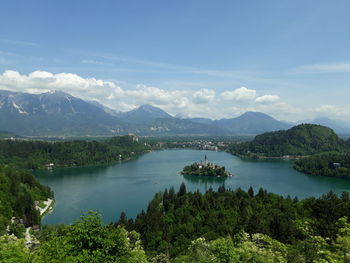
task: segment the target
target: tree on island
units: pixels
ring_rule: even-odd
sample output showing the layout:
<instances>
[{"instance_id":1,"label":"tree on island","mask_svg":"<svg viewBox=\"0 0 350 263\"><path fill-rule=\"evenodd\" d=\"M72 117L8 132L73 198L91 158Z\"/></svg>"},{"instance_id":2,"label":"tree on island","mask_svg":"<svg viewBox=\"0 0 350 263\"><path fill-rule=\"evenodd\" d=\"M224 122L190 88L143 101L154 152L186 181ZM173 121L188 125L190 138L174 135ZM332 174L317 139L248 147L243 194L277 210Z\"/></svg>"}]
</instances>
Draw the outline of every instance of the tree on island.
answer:
<instances>
[{"instance_id":1,"label":"tree on island","mask_svg":"<svg viewBox=\"0 0 350 263\"><path fill-rule=\"evenodd\" d=\"M207 157L205 155L205 160L204 162L194 163L190 165L184 167L181 173L181 174L185 175L208 176L220 176L218 177L225 176L231 176L229 172L226 171L224 166L222 167L214 164L207 161Z\"/></svg>"}]
</instances>

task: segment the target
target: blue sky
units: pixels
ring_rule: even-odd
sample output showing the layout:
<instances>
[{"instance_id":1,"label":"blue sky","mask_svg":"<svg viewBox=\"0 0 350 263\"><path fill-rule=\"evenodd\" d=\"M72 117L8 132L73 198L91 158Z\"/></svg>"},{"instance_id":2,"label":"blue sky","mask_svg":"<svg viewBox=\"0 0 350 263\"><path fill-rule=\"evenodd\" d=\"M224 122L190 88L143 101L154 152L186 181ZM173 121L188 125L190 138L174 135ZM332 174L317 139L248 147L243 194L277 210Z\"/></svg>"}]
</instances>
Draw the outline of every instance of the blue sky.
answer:
<instances>
[{"instance_id":1,"label":"blue sky","mask_svg":"<svg viewBox=\"0 0 350 263\"><path fill-rule=\"evenodd\" d=\"M94 1L90 0L58 1L30 1L2 0L0 13L0 88L28 92L42 92L53 89L60 89L86 99L94 99L119 110L127 110L147 102L173 113L185 116L208 116L214 118L236 116L247 110L264 111L279 119L296 120L325 116L350 121L349 90L350 78L350 28L350 1L297 0L289 1L282 0L210 1Z\"/></svg>"}]
</instances>

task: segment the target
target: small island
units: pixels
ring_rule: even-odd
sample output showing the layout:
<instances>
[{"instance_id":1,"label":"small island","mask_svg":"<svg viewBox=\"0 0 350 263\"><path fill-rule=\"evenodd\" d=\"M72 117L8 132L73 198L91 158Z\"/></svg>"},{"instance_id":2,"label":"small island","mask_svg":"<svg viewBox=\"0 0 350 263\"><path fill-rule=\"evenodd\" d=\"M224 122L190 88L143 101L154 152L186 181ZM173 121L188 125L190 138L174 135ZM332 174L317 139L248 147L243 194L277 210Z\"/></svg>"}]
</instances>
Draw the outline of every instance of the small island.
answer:
<instances>
[{"instance_id":1,"label":"small island","mask_svg":"<svg viewBox=\"0 0 350 263\"><path fill-rule=\"evenodd\" d=\"M207 156L205 156L205 158L204 162L194 163L190 165L184 167L180 174L184 175L205 176L221 177L225 177L232 176L232 174L231 174L225 170L225 167L222 167L208 162L207 160Z\"/></svg>"}]
</instances>

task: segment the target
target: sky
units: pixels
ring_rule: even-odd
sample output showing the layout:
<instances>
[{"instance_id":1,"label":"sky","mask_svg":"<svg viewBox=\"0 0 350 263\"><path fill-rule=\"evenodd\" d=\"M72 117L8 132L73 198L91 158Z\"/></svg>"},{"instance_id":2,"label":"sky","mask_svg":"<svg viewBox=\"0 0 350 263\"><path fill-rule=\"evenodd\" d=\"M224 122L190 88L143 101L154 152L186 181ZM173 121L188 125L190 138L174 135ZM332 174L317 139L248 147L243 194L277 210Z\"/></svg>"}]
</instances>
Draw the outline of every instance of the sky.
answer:
<instances>
[{"instance_id":1,"label":"sky","mask_svg":"<svg viewBox=\"0 0 350 263\"><path fill-rule=\"evenodd\" d=\"M312 119L323 116L350 122L350 15L350 0L327 1L323 0L227 0L214 1L204 0L149 0L145 1L91 0L35 0L31 1L0 0L0 89L34 93L40 93L52 90L61 90L87 100L95 100L107 106L120 111L130 110L143 104L150 104L161 108L174 115L185 117L231 118L248 111L264 112L280 120L292 121Z\"/></svg>"}]
</instances>

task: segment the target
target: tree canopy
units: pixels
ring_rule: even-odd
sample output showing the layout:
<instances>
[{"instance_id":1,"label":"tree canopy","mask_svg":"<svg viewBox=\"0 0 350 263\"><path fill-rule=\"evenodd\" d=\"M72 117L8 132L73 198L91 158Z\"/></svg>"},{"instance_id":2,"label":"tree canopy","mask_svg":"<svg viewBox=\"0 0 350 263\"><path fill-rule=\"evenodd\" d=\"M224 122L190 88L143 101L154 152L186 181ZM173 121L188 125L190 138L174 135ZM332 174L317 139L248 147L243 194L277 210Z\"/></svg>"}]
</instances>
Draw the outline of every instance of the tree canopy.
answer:
<instances>
[{"instance_id":1,"label":"tree canopy","mask_svg":"<svg viewBox=\"0 0 350 263\"><path fill-rule=\"evenodd\" d=\"M13 217L23 220L23 226L31 226L40 223L40 218L38 212L35 208L34 201L45 200L53 196L53 194L49 188L40 184L34 177L33 175L27 172L0 165L0 234L4 234L7 226L10 226L10 233L13 233L17 235L21 235L20 230L18 230L16 224L10 224L10 219Z\"/></svg>"},{"instance_id":2,"label":"tree canopy","mask_svg":"<svg viewBox=\"0 0 350 263\"><path fill-rule=\"evenodd\" d=\"M85 141L81 140L53 142L43 141L8 140L0 140L0 163L8 164L25 169L36 169L45 168L45 165L52 163L56 166L67 166L65 167L77 166L103 164L107 164L131 158L148 151L152 148L134 140L132 136L120 136L101 141Z\"/></svg>"},{"instance_id":3,"label":"tree canopy","mask_svg":"<svg viewBox=\"0 0 350 263\"><path fill-rule=\"evenodd\" d=\"M160 193L156 194L149 204L147 210L138 214L135 220L128 220L125 215L117 224L126 227L129 231L134 230L140 233L145 249L149 255L165 254L174 257L181 256L196 238L204 238L209 241L229 236L233 237L243 231L250 235L257 234L263 234L285 244L292 244L301 239L300 224L308 224L313 230L312 234L326 239L335 240L339 229L337 223L340 218L345 216L350 218L350 206L349 195L345 193L341 197L337 197L332 191L318 198L310 198L300 201L296 199L286 198L261 189L255 194L252 188L247 192L240 189L231 190L221 186L216 193L211 189L204 194L197 192L187 192L183 184L177 194L173 188Z\"/></svg>"},{"instance_id":4,"label":"tree canopy","mask_svg":"<svg viewBox=\"0 0 350 263\"><path fill-rule=\"evenodd\" d=\"M228 150L232 153L244 156L257 157L281 157L287 155L298 156L302 156L331 151L342 152L347 151L350 149L343 140L336 135L333 130L324 126L309 124L302 124L285 131L268 132L257 136L252 141L236 144L231 144Z\"/></svg>"},{"instance_id":5,"label":"tree canopy","mask_svg":"<svg viewBox=\"0 0 350 263\"><path fill-rule=\"evenodd\" d=\"M335 177L341 178L350 179L350 153L344 154L346 153L329 152L331 153L323 153L300 159L295 161L294 168L299 171L304 173L324 176Z\"/></svg>"}]
</instances>

